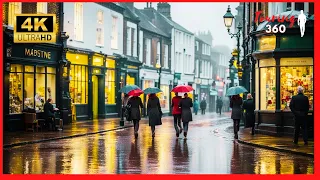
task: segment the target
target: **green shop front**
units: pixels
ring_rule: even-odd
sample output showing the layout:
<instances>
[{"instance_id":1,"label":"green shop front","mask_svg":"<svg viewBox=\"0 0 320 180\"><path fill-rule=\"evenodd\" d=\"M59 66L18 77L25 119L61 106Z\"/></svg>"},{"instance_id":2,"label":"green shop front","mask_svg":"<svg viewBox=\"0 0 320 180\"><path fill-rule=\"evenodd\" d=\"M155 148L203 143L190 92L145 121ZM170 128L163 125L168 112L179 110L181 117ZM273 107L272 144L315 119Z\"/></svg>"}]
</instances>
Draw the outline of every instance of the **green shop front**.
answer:
<instances>
[{"instance_id":1,"label":"green shop front","mask_svg":"<svg viewBox=\"0 0 320 180\"><path fill-rule=\"evenodd\" d=\"M4 42L4 112L4 129L9 131L24 130L24 124L22 111L28 109L34 109L37 114L37 118L43 118L44 104L48 98L52 98L52 103L57 105L61 109L61 95L59 88L61 80L59 79L60 75L58 73L59 65L59 61L61 58L61 46L54 44L15 44L13 43L9 45ZM4 33L5 40L9 34Z\"/></svg>"},{"instance_id":2,"label":"green shop front","mask_svg":"<svg viewBox=\"0 0 320 180\"><path fill-rule=\"evenodd\" d=\"M292 96L297 94L297 87L301 86L305 89L304 93L309 99L309 112L308 117L309 137L313 137L314 115L313 117L314 77L314 34L313 21L307 21L305 33L302 38L300 34L299 27L295 26L291 28L287 26L286 33L270 34L265 33L266 24L261 24L255 33L256 39L256 50L252 55L256 61L255 68L255 87L256 125L257 123L256 131L257 133L277 135L285 135L292 136L294 132L294 118L289 106Z\"/></svg>"}]
</instances>

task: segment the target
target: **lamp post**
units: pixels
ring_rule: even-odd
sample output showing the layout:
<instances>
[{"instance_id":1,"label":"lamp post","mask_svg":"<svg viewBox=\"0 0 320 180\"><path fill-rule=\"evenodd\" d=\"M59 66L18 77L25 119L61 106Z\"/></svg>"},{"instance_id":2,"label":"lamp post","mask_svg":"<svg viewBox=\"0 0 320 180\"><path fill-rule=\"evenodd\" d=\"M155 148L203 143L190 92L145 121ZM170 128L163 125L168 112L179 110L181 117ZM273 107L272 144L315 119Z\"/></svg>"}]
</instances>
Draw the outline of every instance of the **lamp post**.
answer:
<instances>
[{"instance_id":1,"label":"lamp post","mask_svg":"<svg viewBox=\"0 0 320 180\"><path fill-rule=\"evenodd\" d=\"M238 73L239 81L242 79L240 79L242 76L242 70L239 62L240 60L240 43L241 31L242 27L240 23L238 24L237 29L238 29L237 33L234 34L230 32L230 29L232 25L234 17L231 12L230 6L229 4L226 14L222 17L224 18L224 22L225 26L227 29L228 33L231 37L232 38L237 38L237 59ZM230 84L233 86L233 83Z\"/></svg>"}]
</instances>

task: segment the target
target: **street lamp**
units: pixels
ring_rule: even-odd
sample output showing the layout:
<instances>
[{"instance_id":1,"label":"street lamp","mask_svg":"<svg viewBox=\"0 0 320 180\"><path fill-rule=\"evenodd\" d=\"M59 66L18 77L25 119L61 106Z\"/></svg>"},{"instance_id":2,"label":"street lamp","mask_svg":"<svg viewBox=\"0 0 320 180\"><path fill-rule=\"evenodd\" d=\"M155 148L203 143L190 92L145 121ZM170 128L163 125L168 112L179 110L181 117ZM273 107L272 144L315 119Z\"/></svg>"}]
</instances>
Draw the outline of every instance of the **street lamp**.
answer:
<instances>
[{"instance_id":1,"label":"street lamp","mask_svg":"<svg viewBox=\"0 0 320 180\"><path fill-rule=\"evenodd\" d=\"M158 78L158 87L160 90L161 81L160 83L161 77L161 72L162 68L160 63L158 62L157 61L156 67L158 70L159 77Z\"/></svg>"},{"instance_id":2,"label":"street lamp","mask_svg":"<svg viewBox=\"0 0 320 180\"><path fill-rule=\"evenodd\" d=\"M230 33L230 28L232 25L234 17L231 12L230 6L229 4L227 11L225 15L223 16L225 25L227 29L228 33L231 37L232 38L237 38L237 64L239 65L240 58L240 42L241 30L242 28L241 23L238 24L237 29L238 29L237 33L233 34L234 33ZM239 66L238 67L238 70L240 70L239 68L242 68Z\"/></svg>"}]
</instances>

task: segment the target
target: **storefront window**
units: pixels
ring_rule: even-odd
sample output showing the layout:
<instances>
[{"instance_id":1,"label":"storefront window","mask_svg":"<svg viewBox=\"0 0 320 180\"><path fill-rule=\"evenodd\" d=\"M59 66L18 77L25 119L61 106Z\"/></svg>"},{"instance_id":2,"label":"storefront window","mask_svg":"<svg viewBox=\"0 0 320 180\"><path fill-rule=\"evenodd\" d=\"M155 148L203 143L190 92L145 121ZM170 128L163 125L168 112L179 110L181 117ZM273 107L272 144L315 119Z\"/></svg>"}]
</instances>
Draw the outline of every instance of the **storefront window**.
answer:
<instances>
[{"instance_id":1,"label":"storefront window","mask_svg":"<svg viewBox=\"0 0 320 180\"><path fill-rule=\"evenodd\" d=\"M9 88L9 107L10 107L9 111L12 115L12 113L21 113L23 109L31 108L41 112L43 110L43 106L45 102L49 95L48 91L46 95L45 88L50 89L53 102L55 102L55 96L56 90L55 83L55 68L47 67L41 67L17 65L11 65L11 69L9 83L10 83ZM51 74L47 74L46 72L51 72Z\"/></svg>"},{"instance_id":2,"label":"storefront window","mask_svg":"<svg viewBox=\"0 0 320 180\"><path fill-rule=\"evenodd\" d=\"M95 66L103 66L103 58L98 56L94 56L93 59L92 65Z\"/></svg>"},{"instance_id":3,"label":"storefront window","mask_svg":"<svg viewBox=\"0 0 320 180\"><path fill-rule=\"evenodd\" d=\"M72 99L72 103L81 104L87 104L88 102L88 71L87 66L77 65L71 65L70 74L71 78L70 83L70 94Z\"/></svg>"},{"instance_id":4,"label":"storefront window","mask_svg":"<svg viewBox=\"0 0 320 180\"><path fill-rule=\"evenodd\" d=\"M115 94L116 96L115 89L115 70L107 70L105 80L105 103L108 104L115 104Z\"/></svg>"},{"instance_id":5,"label":"storefront window","mask_svg":"<svg viewBox=\"0 0 320 180\"><path fill-rule=\"evenodd\" d=\"M163 111L169 111L169 86L167 85L161 85L160 88L163 92L158 94L161 94L159 95L160 103L162 110Z\"/></svg>"},{"instance_id":6,"label":"storefront window","mask_svg":"<svg viewBox=\"0 0 320 180\"><path fill-rule=\"evenodd\" d=\"M154 87L155 83L154 84L154 80L144 80L143 83L143 88L142 86L143 90L150 87ZM144 97L143 93L140 97L142 100L143 103L144 101ZM146 104L148 100L148 96L146 96Z\"/></svg>"},{"instance_id":7,"label":"storefront window","mask_svg":"<svg viewBox=\"0 0 320 180\"><path fill-rule=\"evenodd\" d=\"M276 104L276 71L275 67L270 67L266 68L261 68L260 71L260 84L261 82L260 89L260 98L261 110L275 110Z\"/></svg>"},{"instance_id":8,"label":"storefront window","mask_svg":"<svg viewBox=\"0 0 320 180\"><path fill-rule=\"evenodd\" d=\"M135 85L135 77L134 76L130 76L128 73L126 80L126 85Z\"/></svg>"},{"instance_id":9,"label":"storefront window","mask_svg":"<svg viewBox=\"0 0 320 180\"><path fill-rule=\"evenodd\" d=\"M22 92L23 85L22 66L23 65L11 65L11 70L9 80L9 112L10 114L23 112L22 111L23 107L23 90Z\"/></svg>"},{"instance_id":10,"label":"storefront window","mask_svg":"<svg viewBox=\"0 0 320 180\"><path fill-rule=\"evenodd\" d=\"M44 105L45 101L45 71L45 67L37 67L36 70L36 86L35 103L35 109L42 112L43 110Z\"/></svg>"},{"instance_id":11,"label":"storefront window","mask_svg":"<svg viewBox=\"0 0 320 180\"><path fill-rule=\"evenodd\" d=\"M297 87L301 85L304 89L304 93L309 99L309 105L310 103L309 109L312 110L313 108L313 66L307 66L303 67L281 67L281 109L284 110L290 110L289 106L292 96L297 94Z\"/></svg>"},{"instance_id":12,"label":"storefront window","mask_svg":"<svg viewBox=\"0 0 320 180\"><path fill-rule=\"evenodd\" d=\"M48 98L52 99L52 103L56 103L56 91L55 93L56 85L56 81L55 74L47 74L47 93L46 97L47 95L46 99L50 99Z\"/></svg>"}]
</instances>

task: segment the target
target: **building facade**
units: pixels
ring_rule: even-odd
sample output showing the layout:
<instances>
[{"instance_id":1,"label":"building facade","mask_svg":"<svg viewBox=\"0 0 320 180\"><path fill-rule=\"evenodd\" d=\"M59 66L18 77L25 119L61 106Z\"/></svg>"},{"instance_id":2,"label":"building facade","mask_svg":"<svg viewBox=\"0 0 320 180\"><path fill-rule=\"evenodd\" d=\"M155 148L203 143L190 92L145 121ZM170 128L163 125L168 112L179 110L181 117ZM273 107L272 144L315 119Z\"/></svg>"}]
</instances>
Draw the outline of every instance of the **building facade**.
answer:
<instances>
[{"instance_id":1,"label":"building facade","mask_svg":"<svg viewBox=\"0 0 320 180\"><path fill-rule=\"evenodd\" d=\"M37 118L43 118L44 103L50 97L53 103L60 109L68 114L68 98L66 93L63 93L65 89L67 82L63 76L63 71L66 61L63 55L63 42L65 42L65 37L60 33L62 29L62 3L48 3L40 2L36 3L8 2L3 4L3 35L4 39L3 50L4 54L3 58L4 76L4 130L19 130L24 129L23 111L29 109L34 109L37 113ZM56 43L26 44L21 43L17 44L13 43L13 35L14 15L23 13L32 14L42 13L40 14L56 14L57 18L58 37ZM64 118L64 123L69 123L69 120Z\"/></svg>"},{"instance_id":2,"label":"building facade","mask_svg":"<svg viewBox=\"0 0 320 180\"><path fill-rule=\"evenodd\" d=\"M246 4L248 11L245 12L251 15L244 15L251 20L247 25L247 31L245 35L246 41L245 45L248 50L247 56L251 59L252 69L252 81L255 86L251 86L251 91L254 95L255 101L257 132L280 135L292 135L294 131L294 124L293 115L290 110L289 106L292 96L295 95L298 86L303 86L305 90L305 95L308 96L310 105L309 109L308 122L310 132L310 136L313 136L313 76L314 48L313 44L314 38L313 3L266 3L262 4L256 3ZM266 33L266 25L274 25L266 22L253 22L256 17L256 12L261 10L264 17L267 16L278 15L298 18L301 9L306 13L307 19L305 32L303 37L301 37L299 26L295 23L291 28L288 23L283 23L286 27L285 33Z\"/></svg>"},{"instance_id":3,"label":"building facade","mask_svg":"<svg viewBox=\"0 0 320 180\"><path fill-rule=\"evenodd\" d=\"M72 101L73 120L101 118L108 116L113 116L118 114L118 107L121 103L121 97L118 92L121 87L126 84L127 75L123 69L127 58L124 55L124 35L124 8L115 3L86 3L78 2L74 3L63 3L64 13L64 30L69 34L67 58L71 63L70 68L70 79L69 90ZM133 67L137 74L139 67ZM136 81L139 78L135 77Z\"/></svg>"}]
</instances>

